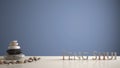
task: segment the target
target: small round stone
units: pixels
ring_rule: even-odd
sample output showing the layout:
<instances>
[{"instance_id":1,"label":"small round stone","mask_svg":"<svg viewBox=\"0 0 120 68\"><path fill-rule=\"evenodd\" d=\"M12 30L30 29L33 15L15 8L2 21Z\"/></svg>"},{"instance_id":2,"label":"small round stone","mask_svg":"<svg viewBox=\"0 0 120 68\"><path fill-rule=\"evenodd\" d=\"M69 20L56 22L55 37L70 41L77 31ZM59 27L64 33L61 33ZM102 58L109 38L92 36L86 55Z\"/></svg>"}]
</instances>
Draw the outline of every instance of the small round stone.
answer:
<instances>
[{"instance_id":1,"label":"small round stone","mask_svg":"<svg viewBox=\"0 0 120 68\"><path fill-rule=\"evenodd\" d=\"M15 62L18 64L20 64L20 61L18 60Z\"/></svg>"},{"instance_id":2,"label":"small round stone","mask_svg":"<svg viewBox=\"0 0 120 68\"><path fill-rule=\"evenodd\" d=\"M24 63L27 63L27 60L24 60Z\"/></svg>"},{"instance_id":3,"label":"small round stone","mask_svg":"<svg viewBox=\"0 0 120 68\"><path fill-rule=\"evenodd\" d=\"M0 60L0 64L3 64L3 62L4 61Z\"/></svg>"},{"instance_id":4,"label":"small round stone","mask_svg":"<svg viewBox=\"0 0 120 68\"><path fill-rule=\"evenodd\" d=\"M36 59L40 60L40 56L39 58Z\"/></svg>"},{"instance_id":5,"label":"small round stone","mask_svg":"<svg viewBox=\"0 0 120 68\"><path fill-rule=\"evenodd\" d=\"M28 62L32 62L33 60L34 59L30 57L28 60Z\"/></svg>"},{"instance_id":6,"label":"small round stone","mask_svg":"<svg viewBox=\"0 0 120 68\"><path fill-rule=\"evenodd\" d=\"M8 62L4 61L3 62L4 64L8 64Z\"/></svg>"},{"instance_id":7,"label":"small round stone","mask_svg":"<svg viewBox=\"0 0 120 68\"><path fill-rule=\"evenodd\" d=\"M35 57L33 57L34 61L37 61L37 58Z\"/></svg>"}]
</instances>

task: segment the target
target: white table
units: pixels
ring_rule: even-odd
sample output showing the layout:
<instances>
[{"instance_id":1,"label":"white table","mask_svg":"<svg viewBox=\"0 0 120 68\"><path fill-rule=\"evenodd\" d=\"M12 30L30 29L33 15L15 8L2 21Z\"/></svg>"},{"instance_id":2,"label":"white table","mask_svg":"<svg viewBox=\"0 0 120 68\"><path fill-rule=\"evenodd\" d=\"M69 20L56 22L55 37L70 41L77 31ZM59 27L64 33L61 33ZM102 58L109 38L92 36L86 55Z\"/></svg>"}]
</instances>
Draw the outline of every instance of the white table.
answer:
<instances>
[{"instance_id":1,"label":"white table","mask_svg":"<svg viewBox=\"0 0 120 68\"><path fill-rule=\"evenodd\" d=\"M120 68L120 56L117 57L117 60L89 60L91 59L87 60L61 60L62 58L62 56L38 56L42 58L38 61L30 63L22 64L15 64L11 65L3 64L5 65L0 65L0 68Z\"/></svg>"}]
</instances>

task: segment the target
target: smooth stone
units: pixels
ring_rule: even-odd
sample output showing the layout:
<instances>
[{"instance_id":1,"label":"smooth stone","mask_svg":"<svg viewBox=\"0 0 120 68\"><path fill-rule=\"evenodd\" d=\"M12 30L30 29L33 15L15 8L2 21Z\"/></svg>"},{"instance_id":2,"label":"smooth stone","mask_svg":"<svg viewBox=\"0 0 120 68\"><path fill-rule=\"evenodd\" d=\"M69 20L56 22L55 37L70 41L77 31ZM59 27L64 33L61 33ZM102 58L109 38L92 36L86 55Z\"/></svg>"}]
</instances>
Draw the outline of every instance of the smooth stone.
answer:
<instances>
[{"instance_id":1,"label":"smooth stone","mask_svg":"<svg viewBox=\"0 0 120 68\"><path fill-rule=\"evenodd\" d=\"M25 55L23 54L19 54L17 55L7 55L3 57L7 60L19 60L25 57Z\"/></svg>"}]
</instances>

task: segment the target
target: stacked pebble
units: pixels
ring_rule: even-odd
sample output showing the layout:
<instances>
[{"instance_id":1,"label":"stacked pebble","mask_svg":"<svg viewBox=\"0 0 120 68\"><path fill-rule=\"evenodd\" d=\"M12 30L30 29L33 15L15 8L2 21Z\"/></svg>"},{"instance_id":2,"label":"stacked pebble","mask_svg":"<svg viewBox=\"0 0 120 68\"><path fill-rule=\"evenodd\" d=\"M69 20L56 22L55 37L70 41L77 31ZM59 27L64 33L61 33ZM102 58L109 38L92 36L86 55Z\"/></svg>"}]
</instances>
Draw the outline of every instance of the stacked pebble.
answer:
<instances>
[{"instance_id":1,"label":"stacked pebble","mask_svg":"<svg viewBox=\"0 0 120 68\"><path fill-rule=\"evenodd\" d=\"M11 42L8 47L8 50L6 51L7 53L5 57L6 60L19 60L25 56L22 52L19 45L18 44L16 40L15 40Z\"/></svg>"}]
</instances>

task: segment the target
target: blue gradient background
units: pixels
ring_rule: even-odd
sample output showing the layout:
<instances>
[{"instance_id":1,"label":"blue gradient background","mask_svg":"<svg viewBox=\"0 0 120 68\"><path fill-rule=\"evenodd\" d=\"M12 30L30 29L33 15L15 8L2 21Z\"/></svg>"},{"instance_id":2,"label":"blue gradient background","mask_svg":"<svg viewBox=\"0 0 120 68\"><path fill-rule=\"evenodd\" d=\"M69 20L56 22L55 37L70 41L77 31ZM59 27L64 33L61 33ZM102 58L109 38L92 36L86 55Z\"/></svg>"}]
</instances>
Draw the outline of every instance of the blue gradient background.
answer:
<instances>
[{"instance_id":1,"label":"blue gradient background","mask_svg":"<svg viewBox=\"0 0 120 68\"><path fill-rule=\"evenodd\" d=\"M81 52L85 51L86 52L91 52L95 51L104 52L104 51L109 52L115 51L119 53L120 51L120 0L0 0L0 55L4 55L10 41L14 40L18 40L19 44L26 55L61 55L63 51L68 51L77 52L81 51Z\"/></svg>"}]
</instances>

